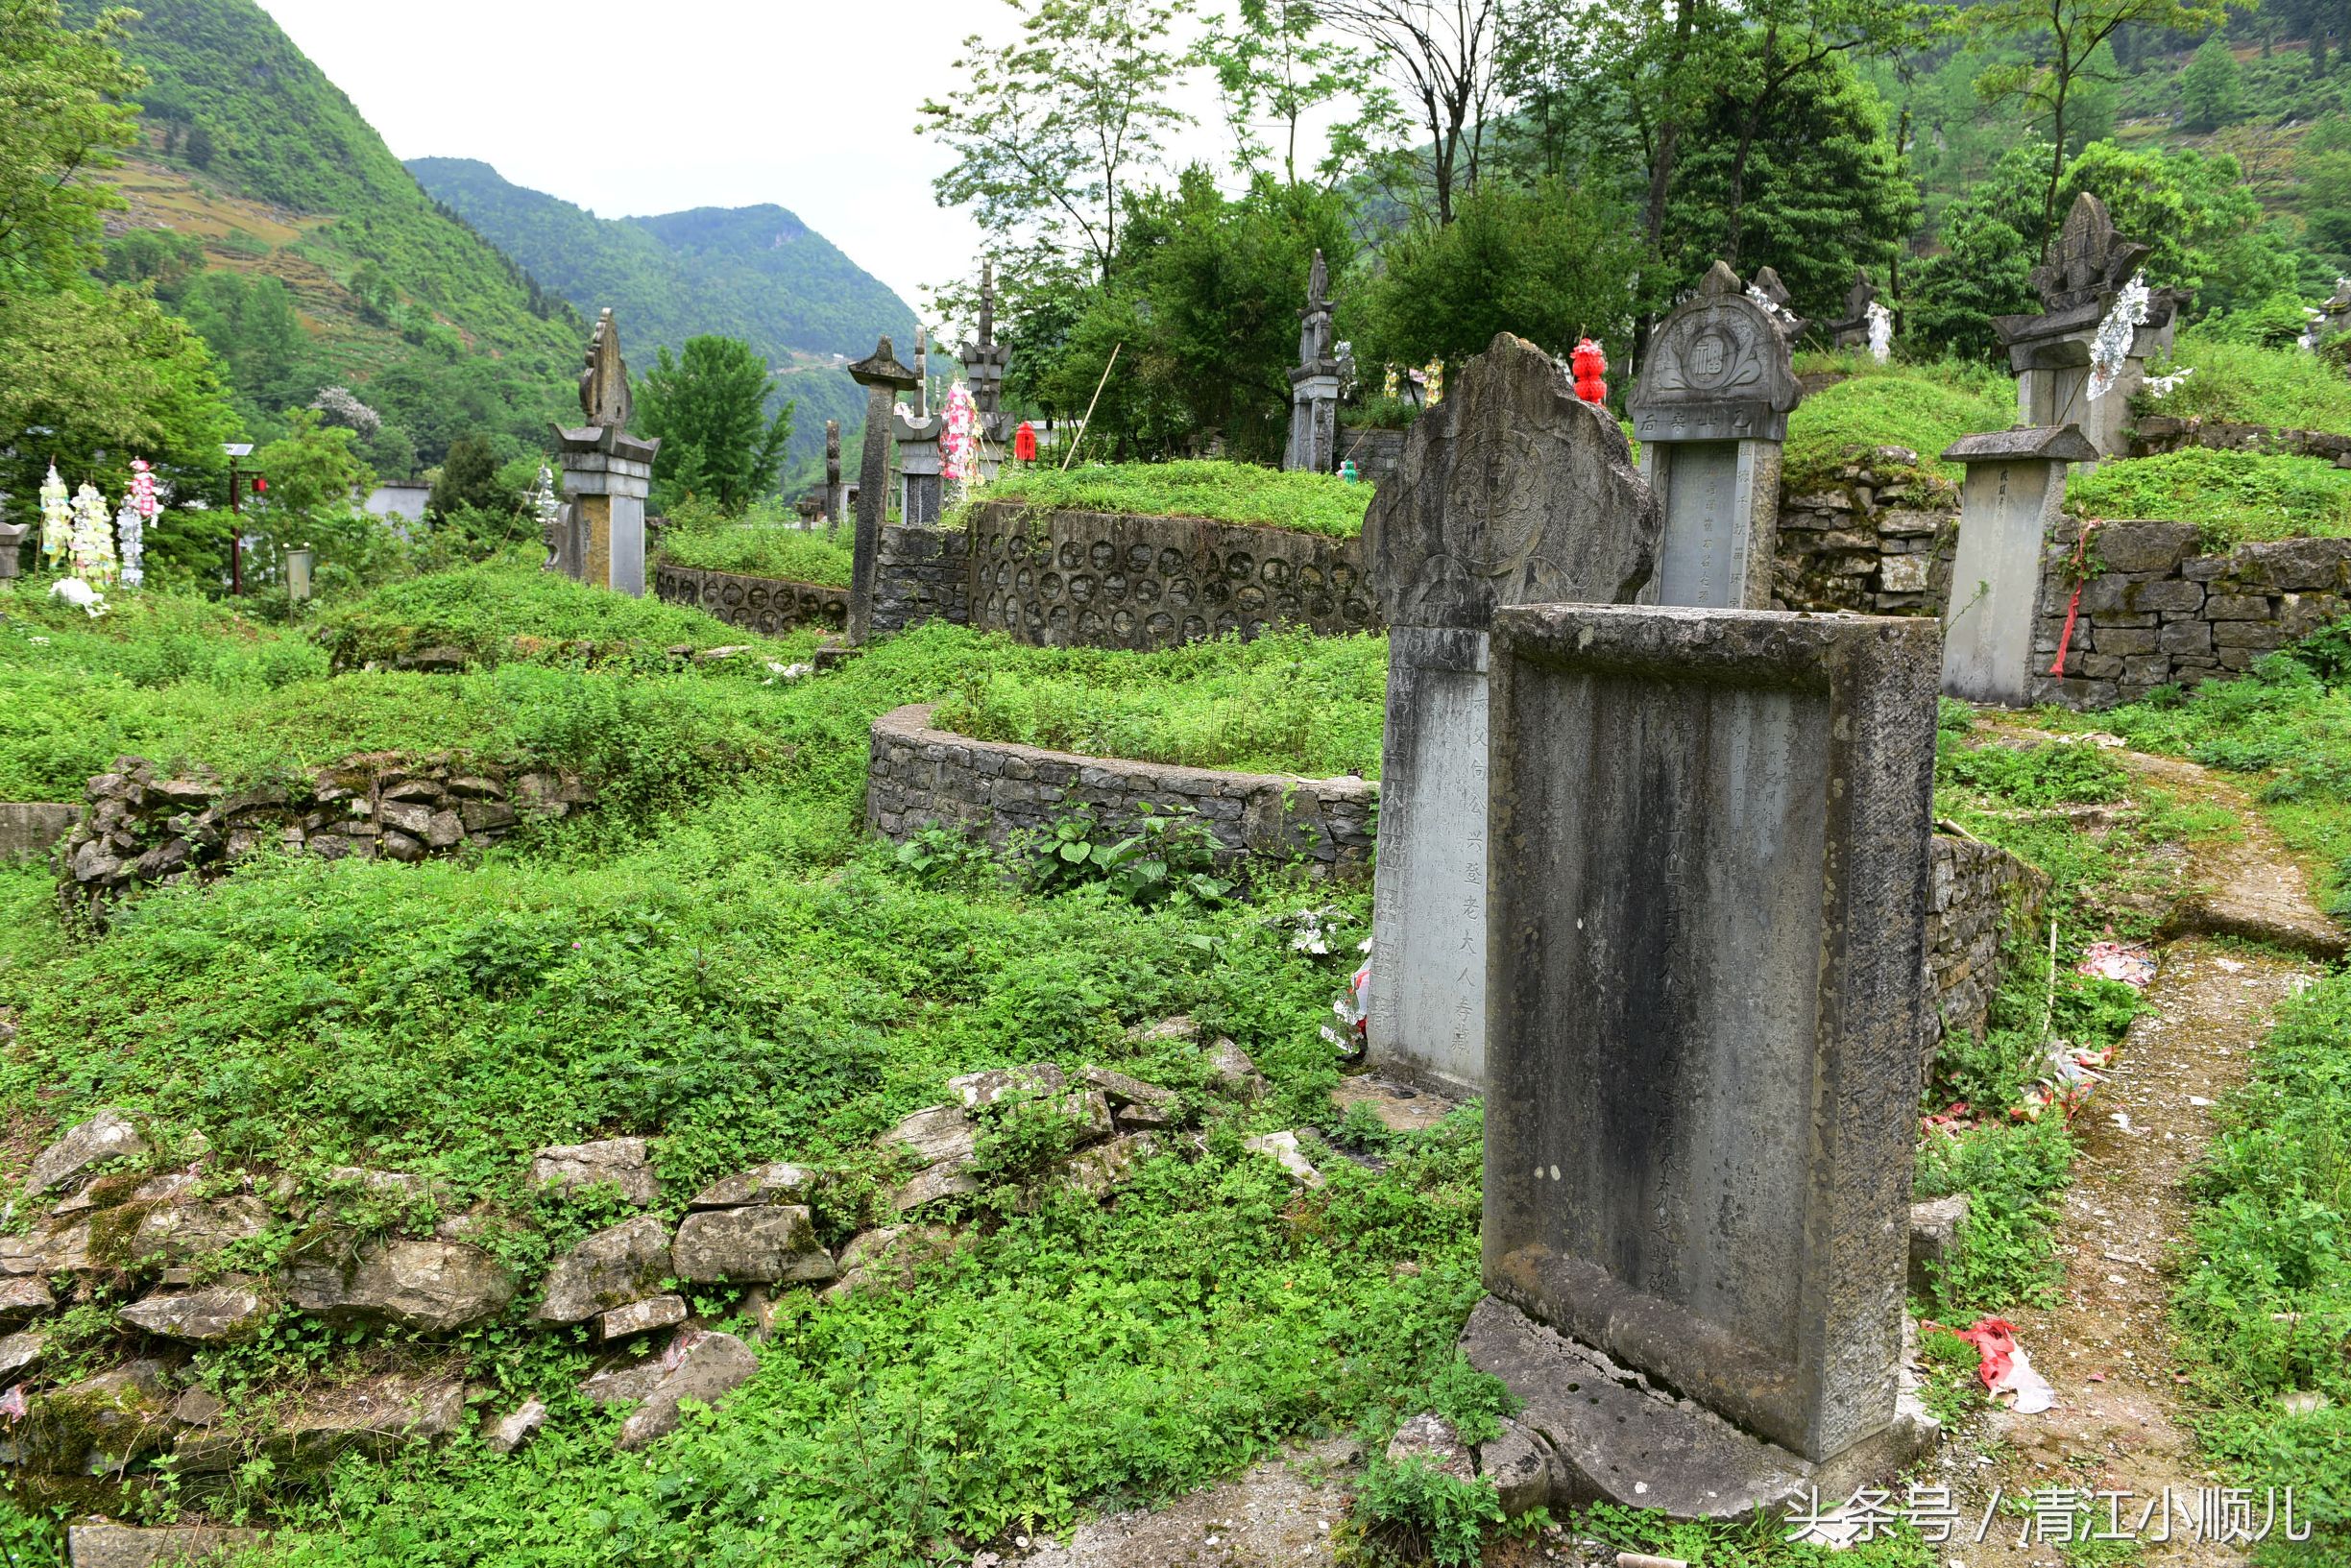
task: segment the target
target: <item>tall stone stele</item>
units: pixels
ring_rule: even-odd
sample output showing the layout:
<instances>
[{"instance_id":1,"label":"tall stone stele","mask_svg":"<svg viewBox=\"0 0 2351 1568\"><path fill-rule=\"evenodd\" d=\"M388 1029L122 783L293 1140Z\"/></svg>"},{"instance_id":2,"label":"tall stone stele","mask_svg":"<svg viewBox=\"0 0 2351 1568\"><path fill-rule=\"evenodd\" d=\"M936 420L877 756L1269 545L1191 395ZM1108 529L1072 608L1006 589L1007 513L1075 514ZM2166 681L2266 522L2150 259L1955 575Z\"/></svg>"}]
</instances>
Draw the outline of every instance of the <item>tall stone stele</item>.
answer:
<instances>
[{"instance_id":1,"label":"tall stone stele","mask_svg":"<svg viewBox=\"0 0 2351 1568\"><path fill-rule=\"evenodd\" d=\"M1653 571L1660 527L1657 503L1633 468L1627 440L1606 412L1582 402L1556 363L1530 342L1505 333L1468 365L1444 400L1411 426L1397 475L1378 488L1366 520L1366 563L1391 629L1375 895L1375 938L1368 1055L1379 1072L1472 1093L1484 1086L1487 885L1488 626L1499 606L1560 601L1630 602Z\"/></svg>"},{"instance_id":2,"label":"tall stone stele","mask_svg":"<svg viewBox=\"0 0 2351 1568\"><path fill-rule=\"evenodd\" d=\"M1903 1314L1923 1032L1938 629L1919 619L1716 610L1539 605L1499 611L1492 627L1490 949L1482 1301L1464 1333L1466 1355L1527 1403L1519 1421L1547 1447L1554 1507L1602 1499L1684 1518L1732 1517L1884 1482L1934 1439L1933 1419L1901 1393Z\"/></svg>"},{"instance_id":3,"label":"tall stone stele","mask_svg":"<svg viewBox=\"0 0 2351 1568\"><path fill-rule=\"evenodd\" d=\"M857 498L852 578L844 639L850 646L861 645L870 634L879 549L885 507L889 445L899 393L915 388L921 380L917 374L896 359L889 337L883 335L873 355L847 368L852 378L867 389L868 398Z\"/></svg>"},{"instance_id":4,"label":"tall stone stele","mask_svg":"<svg viewBox=\"0 0 2351 1568\"><path fill-rule=\"evenodd\" d=\"M980 295L977 341L964 346L958 354L978 417L982 479L992 480L998 471L1003 449L1010 444L1011 424L1002 406L1003 387L1008 365L1009 345L998 342L995 333L995 295L992 261L983 264Z\"/></svg>"},{"instance_id":5,"label":"tall stone stele","mask_svg":"<svg viewBox=\"0 0 2351 1568\"><path fill-rule=\"evenodd\" d=\"M914 368L913 402L910 408L894 404L890 412L890 431L897 444L901 480L901 522L908 526L935 526L943 511L943 451L944 411L932 412L928 399L928 359L927 329L918 328Z\"/></svg>"},{"instance_id":6,"label":"tall stone stele","mask_svg":"<svg viewBox=\"0 0 2351 1568\"><path fill-rule=\"evenodd\" d=\"M1640 470L1660 498L1665 521L1660 564L1647 602L1717 608L1768 608L1771 602L1781 455L1789 413L1802 398L1791 366L1786 323L1747 293L1727 264L1717 261L1693 295L1659 326L1628 405L1641 448Z\"/></svg>"},{"instance_id":7,"label":"tall stone stele","mask_svg":"<svg viewBox=\"0 0 2351 1568\"><path fill-rule=\"evenodd\" d=\"M836 534L846 510L847 495L842 476L840 425L838 420L828 420L826 423L824 514L829 533Z\"/></svg>"},{"instance_id":8,"label":"tall stone stele","mask_svg":"<svg viewBox=\"0 0 2351 1568\"><path fill-rule=\"evenodd\" d=\"M1289 373L1294 394L1291 426L1284 470L1329 473L1334 468L1337 441L1337 412L1341 390L1341 371L1335 349L1326 263L1319 248L1313 256L1307 303L1301 314L1299 364Z\"/></svg>"},{"instance_id":9,"label":"tall stone stele","mask_svg":"<svg viewBox=\"0 0 2351 1568\"><path fill-rule=\"evenodd\" d=\"M2061 514L2070 464L2096 461L2099 452L2076 427L2021 428L1964 437L1942 453L1943 461L1964 464L1966 471L1942 654L1941 688L1944 695L1974 702L2022 708L2033 700L2036 685L2032 651L2038 615L2044 551Z\"/></svg>"},{"instance_id":10,"label":"tall stone stele","mask_svg":"<svg viewBox=\"0 0 2351 1568\"><path fill-rule=\"evenodd\" d=\"M1869 307L1877 301L1877 291L1866 269L1856 266L1854 280L1846 295L1843 319L1826 326L1833 347L1840 350L1868 347L1869 338Z\"/></svg>"},{"instance_id":11,"label":"tall stone stele","mask_svg":"<svg viewBox=\"0 0 2351 1568\"><path fill-rule=\"evenodd\" d=\"M563 477L563 505L549 528L547 569L559 570L574 579L642 597L645 590L645 503L660 440L632 437L625 429L633 410L627 367L622 359L613 310L605 308L593 330L579 385L580 402L588 422L579 428L554 427Z\"/></svg>"},{"instance_id":12,"label":"tall stone stele","mask_svg":"<svg viewBox=\"0 0 2351 1568\"><path fill-rule=\"evenodd\" d=\"M2102 458L2127 454L2128 399L2143 387L2145 359L2170 347L2184 291L2150 289L2146 321L2136 327L2122 373L2104 396L2091 398L2091 346L2119 296L2151 253L2148 246L2121 238L2098 197L2082 192L2030 278L2045 306L2041 314L1995 317L1993 323L2019 377L2019 423L2031 427L2077 426Z\"/></svg>"}]
</instances>

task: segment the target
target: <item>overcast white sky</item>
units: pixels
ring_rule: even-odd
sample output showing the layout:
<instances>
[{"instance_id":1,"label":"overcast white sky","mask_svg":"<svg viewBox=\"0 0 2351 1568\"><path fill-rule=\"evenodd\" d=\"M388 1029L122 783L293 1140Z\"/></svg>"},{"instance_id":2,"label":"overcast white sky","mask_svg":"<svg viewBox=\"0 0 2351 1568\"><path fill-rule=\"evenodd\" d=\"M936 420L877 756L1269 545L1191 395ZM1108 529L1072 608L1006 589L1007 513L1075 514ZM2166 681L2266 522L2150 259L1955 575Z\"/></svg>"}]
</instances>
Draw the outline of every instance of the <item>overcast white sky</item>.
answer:
<instances>
[{"instance_id":1,"label":"overcast white sky","mask_svg":"<svg viewBox=\"0 0 2351 1568\"><path fill-rule=\"evenodd\" d=\"M949 161L942 148L917 133L919 104L951 89L961 39L975 31L1002 42L1017 32L1017 15L998 0L402 0L381 7L345 0L259 0L300 46L353 101L400 157L469 157L492 163L508 180L614 217L772 203L788 207L922 311L922 289L973 269L979 232L963 214L936 206L930 181ZM1195 84L1182 102L1205 122L1181 151L1222 160L1213 92Z\"/></svg>"}]
</instances>

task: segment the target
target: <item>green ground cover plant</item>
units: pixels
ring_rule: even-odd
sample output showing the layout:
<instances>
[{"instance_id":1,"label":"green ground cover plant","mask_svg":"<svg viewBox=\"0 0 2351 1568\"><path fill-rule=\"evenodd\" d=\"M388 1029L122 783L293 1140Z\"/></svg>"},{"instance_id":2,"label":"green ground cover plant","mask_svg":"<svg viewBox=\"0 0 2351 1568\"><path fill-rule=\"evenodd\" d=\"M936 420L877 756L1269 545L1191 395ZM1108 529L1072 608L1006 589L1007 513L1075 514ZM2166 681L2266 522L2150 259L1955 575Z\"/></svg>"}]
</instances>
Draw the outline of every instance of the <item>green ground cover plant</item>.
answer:
<instances>
[{"instance_id":1,"label":"green ground cover plant","mask_svg":"<svg viewBox=\"0 0 2351 1568\"><path fill-rule=\"evenodd\" d=\"M1286 471L1249 464L1206 460L1174 462L1084 465L1063 471L1042 464L1028 466L1007 465L996 480L976 493L975 499L1017 502L1040 510L1064 509L1203 519L1229 523L1285 528L1348 539L1360 535L1373 487L1323 474ZM959 510L947 519L949 526L958 525Z\"/></svg>"},{"instance_id":2,"label":"green ground cover plant","mask_svg":"<svg viewBox=\"0 0 2351 1568\"><path fill-rule=\"evenodd\" d=\"M2104 463L2088 474L2077 470L2068 483L2067 509L2080 516L2112 519L2153 519L2195 523L2205 550L2217 553L2243 542L2303 537L2339 537L2351 532L2351 474L2319 458L2196 447L2149 457Z\"/></svg>"},{"instance_id":3,"label":"green ground cover plant","mask_svg":"<svg viewBox=\"0 0 2351 1568\"><path fill-rule=\"evenodd\" d=\"M1287 630L1248 641L1232 639L1194 642L1172 650L1137 655L1080 649L1035 650L1013 664L975 673L935 711L935 725L979 739L1034 745L1054 750L1223 769L1324 777L1351 772L1377 778L1385 710L1387 639L1375 636L1326 638Z\"/></svg>"},{"instance_id":4,"label":"green ground cover plant","mask_svg":"<svg viewBox=\"0 0 2351 1568\"><path fill-rule=\"evenodd\" d=\"M773 498L756 504L742 517L729 517L711 504L689 500L674 507L661 537L661 558L676 566L775 577L832 587L847 587L853 564L853 528L845 522L825 532L806 529Z\"/></svg>"},{"instance_id":5,"label":"green ground cover plant","mask_svg":"<svg viewBox=\"0 0 2351 1568\"><path fill-rule=\"evenodd\" d=\"M2171 360L2150 363L2149 374L2163 374L2185 367L2193 373L2159 398L2144 396L2133 404L2136 412L2183 418L2196 417L2281 428L2296 428L2341 434L2351 433L2351 384L2339 366L2322 357L2292 348L2274 349L2220 340L2191 329L2179 334Z\"/></svg>"},{"instance_id":6,"label":"green ground cover plant","mask_svg":"<svg viewBox=\"0 0 2351 1568\"><path fill-rule=\"evenodd\" d=\"M1954 481L1964 476L1960 467L1940 463L1940 453L1962 435L2009 427L2016 420L2014 381L1989 367L1949 361L1917 366L1895 363L1880 367L1863 353L1833 356L1806 356L1806 368L1838 370L1850 377L1806 397L1790 417L1782 462L1791 487L1799 492L1826 483L1851 448L1900 446L1915 451L1924 470Z\"/></svg>"}]
</instances>

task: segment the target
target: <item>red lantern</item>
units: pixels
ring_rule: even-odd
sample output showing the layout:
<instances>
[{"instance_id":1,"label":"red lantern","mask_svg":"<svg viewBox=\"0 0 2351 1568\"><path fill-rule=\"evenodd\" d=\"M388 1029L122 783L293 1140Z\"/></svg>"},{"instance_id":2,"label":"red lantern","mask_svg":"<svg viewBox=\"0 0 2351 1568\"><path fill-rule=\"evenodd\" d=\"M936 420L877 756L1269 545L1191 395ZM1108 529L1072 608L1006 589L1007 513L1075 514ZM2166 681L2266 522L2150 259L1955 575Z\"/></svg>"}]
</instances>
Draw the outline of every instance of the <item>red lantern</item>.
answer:
<instances>
[{"instance_id":1,"label":"red lantern","mask_svg":"<svg viewBox=\"0 0 2351 1568\"><path fill-rule=\"evenodd\" d=\"M1604 402L1608 394L1607 384L1604 378L1608 366L1604 351L1596 340L1587 337L1580 340L1570 356L1575 391L1579 398L1587 403L1599 404Z\"/></svg>"},{"instance_id":2,"label":"red lantern","mask_svg":"<svg viewBox=\"0 0 2351 1568\"><path fill-rule=\"evenodd\" d=\"M257 495L266 494L268 487L266 479L256 474L252 481L252 489L254 494Z\"/></svg>"},{"instance_id":3,"label":"red lantern","mask_svg":"<svg viewBox=\"0 0 2351 1568\"><path fill-rule=\"evenodd\" d=\"M1013 454L1016 460L1022 462L1035 462L1038 451L1037 436L1033 424L1030 422L1025 421L1016 428Z\"/></svg>"}]
</instances>

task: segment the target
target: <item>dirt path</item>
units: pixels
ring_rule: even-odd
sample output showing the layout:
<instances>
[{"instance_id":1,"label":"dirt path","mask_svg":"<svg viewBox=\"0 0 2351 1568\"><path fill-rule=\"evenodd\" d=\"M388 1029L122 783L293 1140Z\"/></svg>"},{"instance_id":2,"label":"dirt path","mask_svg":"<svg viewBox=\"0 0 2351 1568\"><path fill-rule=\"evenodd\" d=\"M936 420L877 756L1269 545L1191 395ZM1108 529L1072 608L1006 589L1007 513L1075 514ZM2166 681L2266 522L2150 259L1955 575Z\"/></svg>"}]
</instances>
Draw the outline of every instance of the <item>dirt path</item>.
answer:
<instances>
[{"instance_id":1,"label":"dirt path","mask_svg":"<svg viewBox=\"0 0 2351 1568\"><path fill-rule=\"evenodd\" d=\"M2169 946L2147 998L2156 1010L2132 1026L2117 1064L2077 1122L2083 1151L2064 1204L2064 1305L2013 1312L2018 1340L2057 1393L2054 1409L2032 1416L2001 1411L1945 1446L1939 1460L1946 1477L1965 1499L1966 1539L1943 1549L1968 1568L2059 1563L2057 1547L2040 1539L2017 1545L2030 1520L2006 1510L1984 1546L1972 1539L1996 1484L2012 1500L2053 1486L2132 1494L2121 1505L2126 1531L2166 1487L2193 1512L2197 1489L2220 1484L2203 1462L2184 1418L2166 1306L2172 1282L2169 1257L2188 1233L2192 1206L2184 1187L2213 1132L2214 1102L2241 1081L2280 1003L2306 983L2315 970L2305 961L2214 939L2192 938ZM2193 1543L2178 1520L2172 1543L2148 1547L2149 1565L2240 1564L2243 1554ZM2103 1528L2108 1505L2101 1503L2094 1520Z\"/></svg>"}]
</instances>

